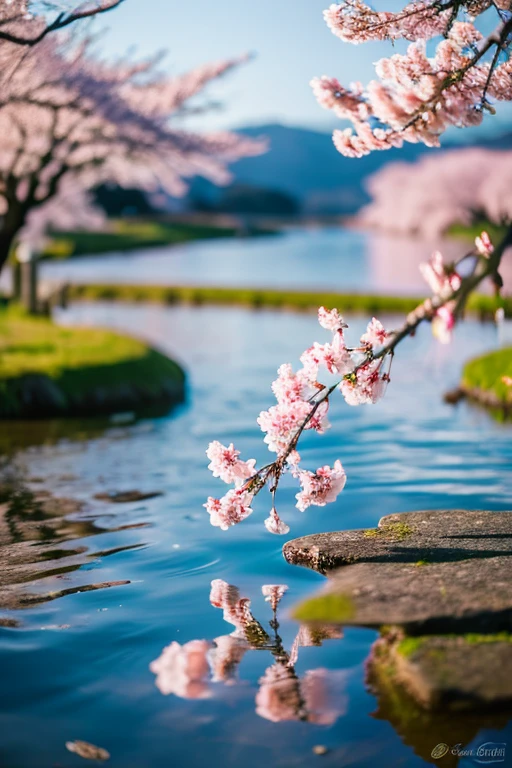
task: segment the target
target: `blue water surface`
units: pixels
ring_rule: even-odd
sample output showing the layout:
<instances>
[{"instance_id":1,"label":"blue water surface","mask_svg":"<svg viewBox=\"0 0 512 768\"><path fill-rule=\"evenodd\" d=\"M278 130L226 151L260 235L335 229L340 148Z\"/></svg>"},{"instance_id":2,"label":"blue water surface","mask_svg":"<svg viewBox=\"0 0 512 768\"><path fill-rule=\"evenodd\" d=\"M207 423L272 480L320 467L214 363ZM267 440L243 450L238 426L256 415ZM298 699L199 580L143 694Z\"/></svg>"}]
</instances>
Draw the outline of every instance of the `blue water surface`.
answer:
<instances>
[{"instance_id":1,"label":"blue water surface","mask_svg":"<svg viewBox=\"0 0 512 768\"><path fill-rule=\"evenodd\" d=\"M288 538L269 535L263 525L271 501L263 493L254 502L255 513L242 524L225 532L211 526L202 506L207 496L223 493L223 485L207 471L205 449L210 440L233 441L245 457L265 461L269 456L254 418L273 402L270 385L280 362L296 363L305 346L326 336L314 316L230 308L81 304L59 314L59 322L104 325L141 336L182 361L188 373L187 402L168 416L109 427L90 436L84 424L69 426L67 436L28 439L13 455L18 469L54 494L83 500L85 507L77 518L94 522L95 533L58 546L86 549L86 562L80 569L45 577L29 590L55 594L87 584L129 580L129 584L86 592L75 592L1 615L21 621L19 628L0 628L0 662L2 674L0 765L6 768L70 768L87 763L66 750L65 742L81 739L108 749L112 768L178 768L282 766L295 767L413 768L433 763L428 751L441 741L435 725L422 727L423 739L402 730L365 683L365 662L377 633L363 629L344 629L343 637L300 649L296 672L301 680L310 670L329 669L335 715L327 726L304 720L271 721L255 711L259 681L273 661L269 650L248 650L241 661L234 684L209 683L205 699L161 694L149 666L172 641L213 640L234 631L208 599L212 579L223 579L250 599L252 613L270 634L271 611L260 590L264 584L284 584L289 587L279 606L279 633L288 651L299 627L289 614L291 606L323 585L323 576L285 563L280 550L285 539L314 532L374 526L384 514L413 510L457 508L500 510L512 509L512 447L509 428L466 402L454 407L443 403L442 393L457 383L464 360L498 344L495 326L469 321L456 330L456 343L444 347L433 341L428 326L400 346L385 399L376 406L350 408L340 397L331 406L332 429L325 436L307 435L302 446L303 463L312 469L340 458L348 474L347 486L335 504L301 513L294 506L294 483L287 477L278 496L278 509L292 529ZM474 725L465 736L474 744L489 740L512 743L512 729L501 719ZM148 501L114 505L94 498L96 493L132 489L164 493ZM362 318L349 318L351 334L358 338L366 323ZM16 433L17 425L3 425L4 436ZM312 749L320 744L329 750L320 757ZM463 740L454 722L453 743ZM391 329L400 318L382 318Z\"/></svg>"}]
</instances>

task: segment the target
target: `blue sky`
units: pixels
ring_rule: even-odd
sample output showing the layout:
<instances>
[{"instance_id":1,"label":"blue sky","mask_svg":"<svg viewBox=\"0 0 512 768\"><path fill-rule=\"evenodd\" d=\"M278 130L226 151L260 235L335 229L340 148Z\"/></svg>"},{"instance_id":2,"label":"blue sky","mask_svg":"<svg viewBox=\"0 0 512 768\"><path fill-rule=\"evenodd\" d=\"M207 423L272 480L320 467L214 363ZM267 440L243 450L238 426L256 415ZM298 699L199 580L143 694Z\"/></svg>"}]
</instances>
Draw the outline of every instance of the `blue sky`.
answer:
<instances>
[{"instance_id":1,"label":"blue sky","mask_svg":"<svg viewBox=\"0 0 512 768\"><path fill-rule=\"evenodd\" d=\"M122 6L95 22L108 27L101 42L105 53L115 55L131 52L145 57L163 49L169 52L162 66L170 73L181 72L205 62L249 52L257 54L255 59L213 86L210 93L224 104L223 110L189 120L191 128L207 129L230 128L274 122L329 130L337 124L336 118L318 106L312 95L309 82L314 75L334 75L343 83L359 80L366 82L373 77L375 60L405 47L399 44L393 49L388 43L374 43L356 46L345 44L332 34L324 22L322 13L331 0L260 0L250 3L232 0L125 0ZM504 109L502 119L486 120L484 130L503 130L510 126L510 110ZM377 0L376 5L392 11L404 6L402 0ZM469 139L472 131L456 132L458 140Z\"/></svg>"},{"instance_id":2,"label":"blue sky","mask_svg":"<svg viewBox=\"0 0 512 768\"><path fill-rule=\"evenodd\" d=\"M179 72L207 61L251 51L257 55L255 59L214 87L212 93L224 102L222 113L202 117L203 127L229 127L278 121L290 124L329 128L334 124L332 116L318 106L312 96L308 81L315 75L330 74L347 83L356 79L369 80L373 72L373 62L391 49L385 44L354 46L344 44L329 31L321 13L329 4L329 0L258 0L252 3L223 0L125 0L125 4L102 19L110 27L102 43L107 53L123 53L133 47L143 56L164 48L169 52L163 66L170 72ZM387 2L388 9L399 5L398 0Z\"/></svg>"}]
</instances>

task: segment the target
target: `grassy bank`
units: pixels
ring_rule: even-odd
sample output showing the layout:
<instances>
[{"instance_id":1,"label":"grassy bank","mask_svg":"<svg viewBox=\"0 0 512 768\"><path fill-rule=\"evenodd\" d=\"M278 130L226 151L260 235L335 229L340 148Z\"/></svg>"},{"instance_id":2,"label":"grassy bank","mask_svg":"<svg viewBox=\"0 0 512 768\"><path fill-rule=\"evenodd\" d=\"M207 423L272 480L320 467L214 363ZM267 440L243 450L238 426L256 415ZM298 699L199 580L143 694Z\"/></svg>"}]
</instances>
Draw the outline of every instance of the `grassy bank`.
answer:
<instances>
[{"instance_id":1,"label":"grassy bank","mask_svg":"<svg viewBox=\"0 0 512 768\"><path fill-rule=\"evenodd\" d=\"M461 385L462 391L468 396L492 408L501 408L509 412L512 408L512 388L503 381L504 376L512 377L512 346L492 352L471 360L464 366Z\"/></svg>"},{"instance_id":2,"label":"grassy bank","mask_svg":"<svg viewBox=\"0 0 512 768\"><path fill-rule=\"evenodd\" d=\"M219 226L195 223L170 223L154 221L115 220L110 222L110 231L61 231L54 233L43 254L43 258L64 259L79 255L87 255L121 251L129 251L142 248L171 245L202 239L211 239L236 236L238 232L235 227Z\"/></svg>"},{"instance_id":3,"label":"grassy bank","mask_svg":"<svg viewBox=\"0 0 512 768\"><path fill-rule=\"evenodd\" d=\"M137 340L99 329L67 328L54 325L49 319L29 317L16 307L0 310L0 418L14 418L62 416L97 415L129 410L140 410L154 406L166 407L184 398L184 374L178 364Z\"/></svg>"},{"instance_id":4,"label":"grassy bank","mask_svg":"<svg viewBox=\"0 0 512 768\"><path fill-rule=\"evenodd\" d=\"M366 315L388 313L406 314L417 306L419 299L414 297L395 297L366 294L343 294L332 292L304 292L251 288L233 288L186 286L171 286L90 284L92 285L72 285L70 291L70 298L76 300L103 300L114 301L169 304L182 303L244 306L254 308L287 309L301 311L313 310L322 305L339 308L342 312L361 313ZM481 295L472 295L467 310L483 318L492 317L498 306L503 306L507 315L512 315L512 298L508 298L497 303L493 297Z\"/></svg>"}]
</instances>

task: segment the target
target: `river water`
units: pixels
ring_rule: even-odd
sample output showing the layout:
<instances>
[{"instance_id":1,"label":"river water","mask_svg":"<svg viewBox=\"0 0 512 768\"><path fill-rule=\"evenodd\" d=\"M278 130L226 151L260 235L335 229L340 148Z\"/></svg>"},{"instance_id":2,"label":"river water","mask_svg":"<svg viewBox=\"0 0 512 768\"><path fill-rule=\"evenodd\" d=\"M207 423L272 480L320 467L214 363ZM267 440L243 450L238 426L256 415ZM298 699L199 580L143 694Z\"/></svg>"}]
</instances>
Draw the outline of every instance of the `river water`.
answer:
<instances>
[{"instance_id":1,"label":"river water","mask_svg":"<svg viewBox=\"0 0 512 768\"><path fill-rule=\"evenodd\" d=\"M289 616L291 606L323 584L323 576L286 564L280 552L285 539L319 531L371 526L387 513L435 508L512 509L512 446L509 429L466 402L455 407L444 404L441 393L456 384L464 360L499 344L495 327L469 320L456 331L456 343L444 348L433 341L427 327L399 347L386 397L378 405L351 409L341 399L331 407L332 428L325 436L307 436L301 451L305 465L315 468L340 457L348 474L347 486L335 504L301 513L294 508L294 488L287 482L279 494L278 508L292 529L288 537L270 536L262 525L270 504L263 494L256 498L254 515L226 533L212 527L202 506L207 496L222 493L220 482L210 476L204 452L209 440L234 441L244 456L264 461L268 456L254 417L273 402L269 386L281 361L296 363L302 350L324 334L312 315L206 307L175 307L79 304L59 314L59 322L108 326L141 336L183 362L189 375L187 402L168 416L123 424L54 423L37 425L3 424L0 438L30 490L42 489L84 503L67 526L54 526L47 540L64 565L21 589L37 600L0 611L0 617L18 622L17 627L0 627L0 666L2 674L0 765L4 768L71 768L88 762L66 750L66 741L83 740L109 750L111 768L177 768L282 766L295 767L411 768L436 763L429 753L440 742L476 745L489 741L512 743L512 727L506 716L475 720L453 718L449 724L426 716L398 713L389 697L366 686L365 662L377 633L365 629L325 630L324 639L302 636L291 690L269 685L276 654L271 608L261 592L264 585L288 585L278 609L280 648L289 651L300 627ZM210 601L210 582L221 578L249 600L258 631L251 647L230 636L234 628ZM97 493L131 490L163 494L148 500L116 504L94 498ZM169 645L190 643L188 667L181 657L171 667ZM357 339L365 324L362 318L351 318L350 331ZM11 530L22 530L23 512L12 511ZM89 591L84 588L113 582L130 582ZM319 746L329 750L322 757L312 751ZM457 765L457 759L448 757L442 765ZM383 318L391 328L399 318ZM205 664L206 651L215 674ZM458 765L475 765L466 757Z\"/></svg>"},{"instance_id":2,"label":"river water","mask_svg":"<svg viewBox=\"0 0 512 768\"><path fill-rule=\"evenodd\" d=\"M368 232L335 228L315 228L311 229L292 229L274 236L191 242L186 244L127 253L113 253L99 257L80 257L61 262L57 261L43 263L41 269L43 278L76 282L196 285L270 287L288 289L318 289L411 295L423 294L424 286L418 267L421 262L427 260L437 244ZM447 259L461 254L461 243L448 239L441 245Z\"/></svg>"}]
</instances>

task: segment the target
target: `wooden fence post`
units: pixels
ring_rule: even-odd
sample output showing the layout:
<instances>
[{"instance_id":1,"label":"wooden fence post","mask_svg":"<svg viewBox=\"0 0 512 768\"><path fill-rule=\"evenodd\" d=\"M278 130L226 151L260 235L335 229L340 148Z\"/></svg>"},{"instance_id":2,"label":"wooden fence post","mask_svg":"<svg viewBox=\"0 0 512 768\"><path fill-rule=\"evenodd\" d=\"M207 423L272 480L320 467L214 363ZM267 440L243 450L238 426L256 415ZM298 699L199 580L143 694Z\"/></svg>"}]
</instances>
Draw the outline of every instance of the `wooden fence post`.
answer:
<instances>
[{"instance_id":1,"label":"wooden fence post","mask_svg":"<svg viewBox=\"0 0 512 768\"><path fill-rule=\"evenodd\" d=\"M17 253L17 258L20 263L21 281L21 303L29 314L35 315L38 311L37 288L38 269L37 268L37 256L28 245L22 243L18 246Z\"/></svg>"}]
</instances>

